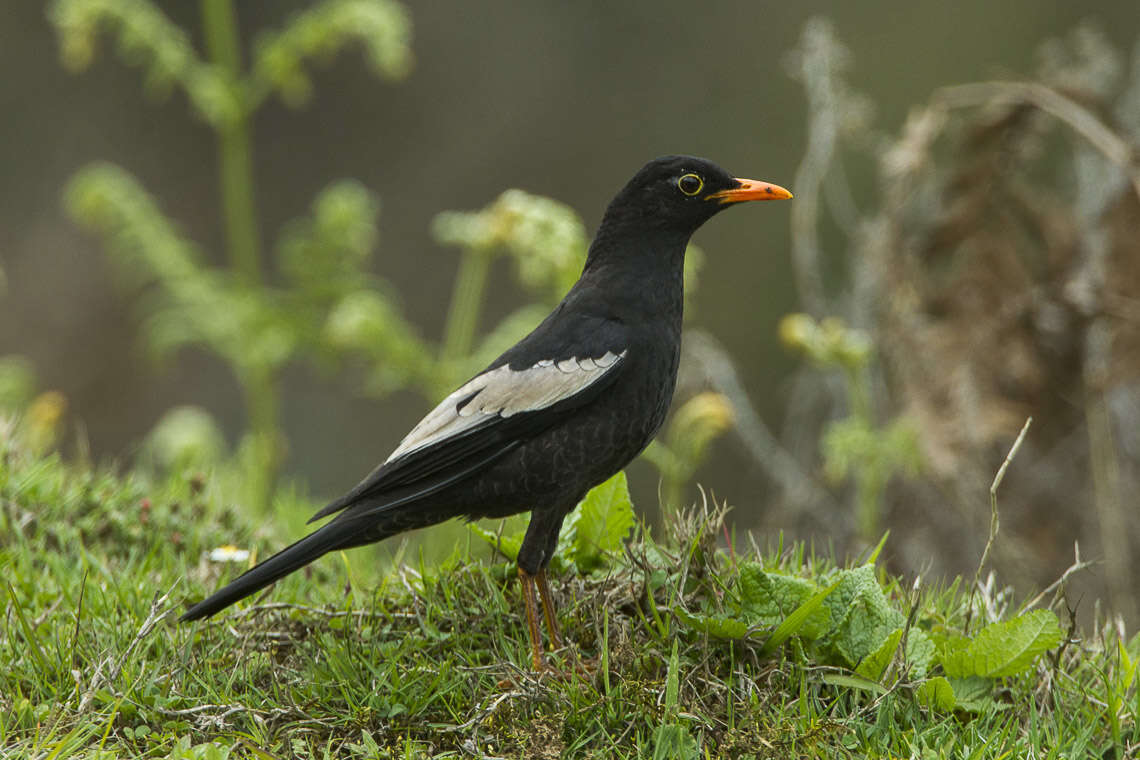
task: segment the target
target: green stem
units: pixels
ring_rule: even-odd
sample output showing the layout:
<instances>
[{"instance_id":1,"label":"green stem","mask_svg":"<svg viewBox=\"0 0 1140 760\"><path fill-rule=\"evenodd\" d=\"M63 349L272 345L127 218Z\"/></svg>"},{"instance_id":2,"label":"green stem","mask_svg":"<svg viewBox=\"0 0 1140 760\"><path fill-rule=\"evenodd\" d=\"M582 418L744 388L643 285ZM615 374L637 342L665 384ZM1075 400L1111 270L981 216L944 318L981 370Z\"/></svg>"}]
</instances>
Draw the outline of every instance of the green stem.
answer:
<instances>
[{"instance_id":1,"label":"green stem","mask_svg":"<svg viewBox=\"0 0 1140 760\"><path fill-rule=\"evenodd\" d=\"M254 201L251 141L249 131L249 112L239 87L241 75L240 47L235 14L230 0L202 0L202 14L207 48L211 61L225 73L233 98L238 103L233 119L218 126L220 187L227 245L231 269L248 284L256 284L261 280L260 248Z\"/></svg>"},{"instance_id":2,"label":"green stem","mask_svg":"<svg viewBox=\"0 0 1140 760\"><path fill-rule=\"evenodd\" d=\"M865 460L855 469L856 491L856 521L859 537L870 544L875 541L880 531L881 507L884 485L882 478L877 473L878 462ZM871 409L870 372L866 365L847 367L849 398L852 417L859 421L865 430L873 430L874 422ZM876 436L881 435L881 431L876 431ZM865 457L870 453L864 452Z\"/></svg>"},{"instance_id":3,"label":"green stem","mask_svg":"<svg viewBox=\"0 0 1140 760\"><path fill-rule=\"evenodd\" d=\"M255 206L250 129L251 109L242 85L240 40L232 0L202 0L201 7L206 45L211 62L222 71L235 105L232 118L218 124L220 193L230 271L247 287L256 288L262 281L260 245ZM278 385L275 371L268 367L248 367L238 374L245 398L253 449L248 480L251 504L264 513L270 506L282 458L284 443L279 424Z\"/></svg>"},{"instance_id":4,"label":"green stem","mask_svg":"<svg viewBox=\"0 0 1140 760\"><path fill-rule=\"evenodd\" d=\"M284 451L284 441L278 423L279 409L276 377L272 370L258 368L247 371L241 378L249 420L253 449L251 453L251 471L249 475L249 502L263 514L270 507Z\"/></svg>"},{"instance_id":5,"label":"green stem","mask_svg":"<svg viewBox=\"0 0 1140 760\"><path fill-rule=\"evenodd\" d=\"M491 253L485 249L469 248L464 251L455 282L445 328L441 359L446 364L467 357L471 352L491 260Z\"/></svg>"}]
</instances>

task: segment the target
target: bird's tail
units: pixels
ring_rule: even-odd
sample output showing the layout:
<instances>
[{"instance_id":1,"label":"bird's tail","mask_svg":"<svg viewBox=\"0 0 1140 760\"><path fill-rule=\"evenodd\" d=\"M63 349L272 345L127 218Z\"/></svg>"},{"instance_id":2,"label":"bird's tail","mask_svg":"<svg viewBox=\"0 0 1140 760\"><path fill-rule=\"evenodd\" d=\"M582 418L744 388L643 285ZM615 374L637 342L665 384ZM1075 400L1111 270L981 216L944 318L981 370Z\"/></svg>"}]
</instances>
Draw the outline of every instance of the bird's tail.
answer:
<instances>
[{"instance_id":1,"label":"bird's tail","mask_svg":"<svg viewBox=\"0 0 1140 760\"><path fill-rule=\"evenodd\" d=\"M212 615L239 600L262 589L329 552L352 545L362 531L358 521L341 519L330 523L287 547L246 572L206 599L194 605L180 617L179 621L191 621Z\"/></svg>"}]
</instances>

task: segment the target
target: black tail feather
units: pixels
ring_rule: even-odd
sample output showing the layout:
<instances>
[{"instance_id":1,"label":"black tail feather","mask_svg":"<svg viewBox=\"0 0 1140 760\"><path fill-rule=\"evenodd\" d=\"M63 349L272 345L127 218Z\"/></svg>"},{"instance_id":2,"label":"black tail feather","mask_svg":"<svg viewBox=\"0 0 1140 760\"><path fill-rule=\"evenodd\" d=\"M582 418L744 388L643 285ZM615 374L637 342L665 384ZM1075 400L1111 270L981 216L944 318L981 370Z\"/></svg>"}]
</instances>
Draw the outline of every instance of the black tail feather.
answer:
<instances>
[{"instance_id":1,"label":"black tail feather","mask_svg":"<svg viewBox=\"0 0 1140 760\"><path fill-rule=\"evenodd\" d=\"M260 590L327 553L351 544L361 530L359 523L353 520L338 520L327 525L280 551L248 571L206 599L194 605L180 617L179 621L191 621L210 616L239 600Z\"/></svg>"}]
</instances>

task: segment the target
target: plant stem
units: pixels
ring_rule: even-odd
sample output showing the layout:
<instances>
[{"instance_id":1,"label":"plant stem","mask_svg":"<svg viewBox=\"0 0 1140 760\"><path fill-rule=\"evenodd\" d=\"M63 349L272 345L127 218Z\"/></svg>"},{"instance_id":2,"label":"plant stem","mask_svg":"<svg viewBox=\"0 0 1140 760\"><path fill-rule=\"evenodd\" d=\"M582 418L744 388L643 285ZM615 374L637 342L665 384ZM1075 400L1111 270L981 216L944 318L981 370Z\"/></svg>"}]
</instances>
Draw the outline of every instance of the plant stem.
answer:
<instances>
[{"instance_id":1,"label":"plant stem","mask_svg":"<svg viewBox=\"0 0 1140 760\"><path fill-rule=\"evenodd\" d=\"M249 131L249 115L244 96L239 90L241 71L240 47L235 14L230 0L202 0L202 14L207 48L211 61L225 72L235 104L234 117L218 125L220 187L230 267L246 284L257 284L261 278L260 250L253 191L252 152Z\"/></svg>"},{"instance_id":2,"label":"plant stem","mask_svg":"<svg viewBox=\"0 0 1140 760\"><path fill-rule=\"evenodd\" d=\"M262 281L259 236L255 209L249 103L241 87L241 58L236 16L231 0L202 0L201 7L207 49L211 61L224 72L234 104L231 117L218 124L220 190L230 268L237 279L248 287L256 288ZM253 448L249 473L250 499L255 508L264 513L270 505L282 457L283 441L279 421L277 375L272 367L257 366L238 373L245 399Z\"/></svg>"},{"instance_id":3,"label":"plant stem","mask_svg":"<svg viewBox=\"0 0 1140 760\"><path fill-rule=\"evenodd\" d=\"M441 359L446 365L470 355L492 257L489 251L481 248L469 248L464 251L456 277L445 328Z\"/></svg>"},{"instance_id":4,"label":"plant stem","mask_svg":"<svg viewBox=\"0 0 1140 760\"><path fill-rule=\"evenodd\" d=\"M880 532L881 504L885 483L880 467L881 461L865 461L855 471L856 489L856 524L859 537L868 543L873 543ZM867 430L873 430L869 368L864 364L846 368L851 415ZM883 431L876 431L877 436Z\"/></svg>"},{"instance_id":5,"label":"plant stem","mask_svg":"<svg viewBox=\"0 0 1140 760\"><path fill-rule=\"evenodd\" d=\"M273 370L259 367L242 372L241 379L249 421L252 444L248 490L250 503L261 513L269 511L285 444L278 423L279 409L276 376Z\"/></svg>"}]
</instances>

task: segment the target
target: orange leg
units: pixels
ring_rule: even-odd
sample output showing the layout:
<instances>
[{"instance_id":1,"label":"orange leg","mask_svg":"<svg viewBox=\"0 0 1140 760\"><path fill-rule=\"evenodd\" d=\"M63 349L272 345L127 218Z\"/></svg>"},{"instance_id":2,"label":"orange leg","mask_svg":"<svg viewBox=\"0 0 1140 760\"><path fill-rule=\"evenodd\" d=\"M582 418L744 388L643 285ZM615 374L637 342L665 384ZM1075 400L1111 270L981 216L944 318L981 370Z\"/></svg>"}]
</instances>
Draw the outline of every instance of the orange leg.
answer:
<instances>
[{"instance_id":1,"label":"orange leg","mask_svg":"<svg viewBox=\"0 0 1140 760\"><path fill-rule=\"evenodd\" d=\"M563 648L564 644L560 628L556 617L554 603L545 568L542 568L535 577L547 627L550 634L552 648L556 650Z\"/></svg>"},{"instance_id":2,"label":"orange leg","mask_svg":"<svg viewBox=\"0 0 1140 760\"><path fill-rule=\"evenodd\" d=\"M536 577L531 575L519 567L518 574L520 579L532 652L533 669L537 672L544 669L542 643L537 611L537 601L535 596ZM545 575L540 571L538 576L545 584ZM543 592L544 612L546 608L546 592Z\"/></svg>"}]
</instances>

